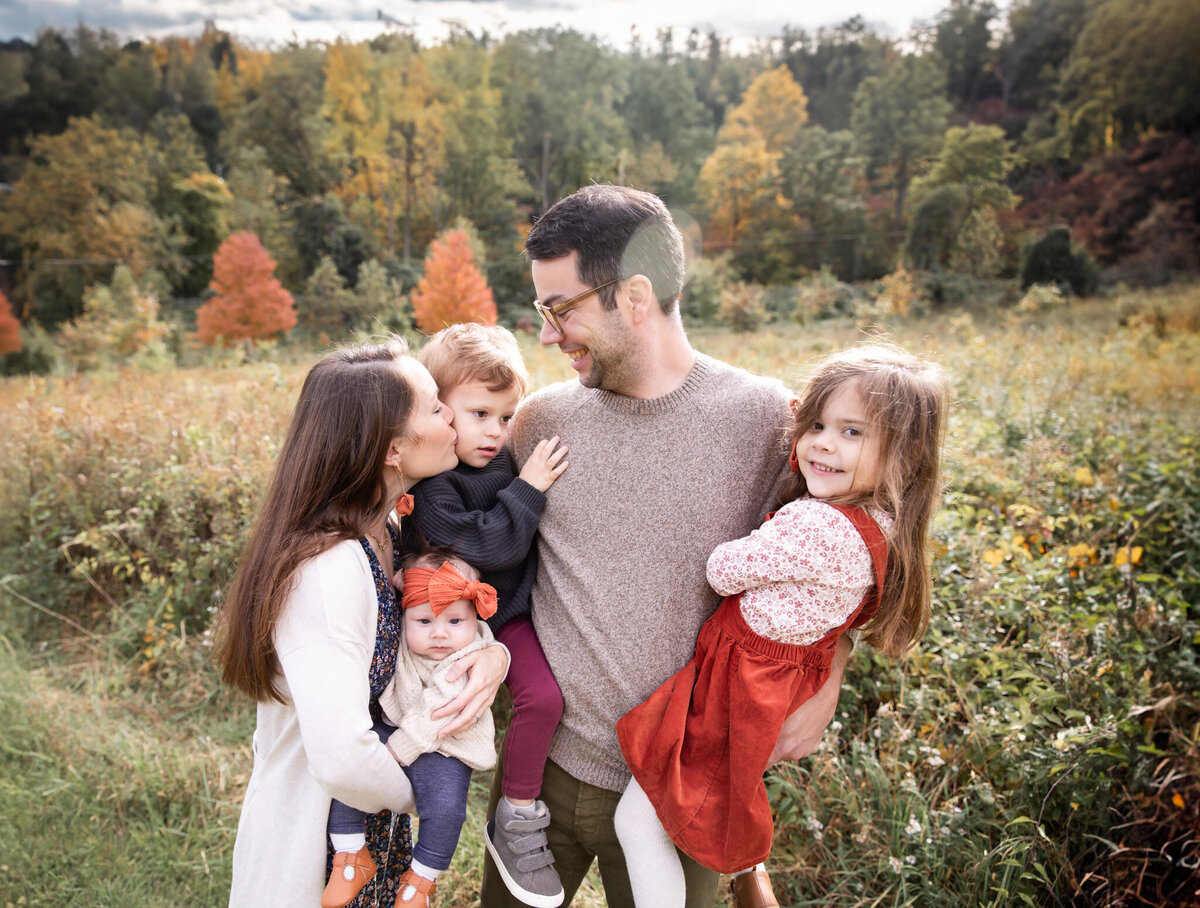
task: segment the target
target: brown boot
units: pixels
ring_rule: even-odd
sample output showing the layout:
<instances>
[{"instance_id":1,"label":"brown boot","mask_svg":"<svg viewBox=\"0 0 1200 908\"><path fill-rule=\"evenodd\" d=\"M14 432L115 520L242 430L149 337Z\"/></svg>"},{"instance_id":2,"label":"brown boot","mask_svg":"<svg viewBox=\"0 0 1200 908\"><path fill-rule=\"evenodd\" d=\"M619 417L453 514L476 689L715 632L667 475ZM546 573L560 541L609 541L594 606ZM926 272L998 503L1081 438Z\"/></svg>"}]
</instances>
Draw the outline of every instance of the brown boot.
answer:
<instances>
[{"instance_id":1,"label":"brown boot","mask_svg":"<svg viewBox=\"0 0 1200 908\"><path fill-rule=\"evenodd\" d=\"M331 873L320 902L322 908L339 908L351 902L358 894L364 885L375 875L377 868L369 853L368 848L365 846L356 853L338 852L334 855Z\"/></svg>"},{"instance_id":2,"label":"brown boot","mask_svg":"<svg viewBox=\"0 0 1200 908\"><path fill-rule=\"evenodd\" d=\"M737 908L778 908L779 904L773 893L769 876L765 870L751 870L733 877L730 883L733 905Z\"/></svg>"}]
</instances>

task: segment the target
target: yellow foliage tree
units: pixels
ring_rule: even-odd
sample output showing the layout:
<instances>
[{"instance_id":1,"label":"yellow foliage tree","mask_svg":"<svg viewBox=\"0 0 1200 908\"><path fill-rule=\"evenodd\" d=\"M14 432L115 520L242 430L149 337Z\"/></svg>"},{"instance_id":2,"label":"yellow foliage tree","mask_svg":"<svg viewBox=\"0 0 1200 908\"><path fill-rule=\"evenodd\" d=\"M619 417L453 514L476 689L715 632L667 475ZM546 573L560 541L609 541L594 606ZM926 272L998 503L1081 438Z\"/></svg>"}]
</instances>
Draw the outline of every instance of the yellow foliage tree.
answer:
<instances>
[{"instance_id":1,"label":"yellow foliage tree","mask_svg":"<svg viewBox=\"0 0 1200 908\"><path fill-rule=\"evenodd\" d=\"M748 128L758 132L770 153L779 153L794 141L801 128L807 123L807 99L802 87L796 82L784 64L759 75L746 90L742 100L730 113L722 132L727 128Z\"/></svg>"},{"instance_id":2,"label":"yellow foliage tree","mask_svg":"<svg viewBox=\"0 0 1200 908\"><path fill-rule=\"evenodd\" d=\"M744 126L726 126L722 131L724 138L705 162L699 175L697 190L709 213L709 227L706 237L706 245L717 248L736 244L748 230L757 212L777 196L778 172L778 154L770 151L759 133L751 128Z\"/></svg>"},{"instance_id":3,"label":"yellow foliage tree","mask_svg":"<svg viewBox=\"0 0 1200 908\"><path fill-rule=\"evenodd\" d=\"M160 360L167 354L161 340L170 332L170 326L159 320L159 302L153 295L140 290L129 268L123 265L116 268L110 285L95 284L84 293L82 315L62 328L59 337L65 356L81 371L119 363Z\"/></svg>"}]
</instances>

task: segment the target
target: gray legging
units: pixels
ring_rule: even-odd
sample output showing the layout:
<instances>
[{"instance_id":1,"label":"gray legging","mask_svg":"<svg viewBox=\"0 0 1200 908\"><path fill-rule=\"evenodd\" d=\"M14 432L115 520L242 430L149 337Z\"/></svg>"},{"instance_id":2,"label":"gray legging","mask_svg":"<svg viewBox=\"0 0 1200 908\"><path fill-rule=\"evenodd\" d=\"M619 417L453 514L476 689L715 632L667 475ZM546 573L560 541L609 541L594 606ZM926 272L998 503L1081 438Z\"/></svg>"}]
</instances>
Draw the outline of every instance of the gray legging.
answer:
<instances>
[{"instance_id":1,"label":"gray legging","mask_svg":"<svg viewBox=\"0 0 1200 908\"><path fill-rule=\"evenodd\" d=\"M412 858L433 869L444 870L449 867L464 823L471 769L460 760L437 753L426 753L417 758L413 763L403 768L412 785L419 824ZM363 833L366 813L334 799L331 804L327 830L331 834L346 834ZM394 730L389 724L377 723L373 729L382 742L386 742Z\"/></svg>"}]
</instances>

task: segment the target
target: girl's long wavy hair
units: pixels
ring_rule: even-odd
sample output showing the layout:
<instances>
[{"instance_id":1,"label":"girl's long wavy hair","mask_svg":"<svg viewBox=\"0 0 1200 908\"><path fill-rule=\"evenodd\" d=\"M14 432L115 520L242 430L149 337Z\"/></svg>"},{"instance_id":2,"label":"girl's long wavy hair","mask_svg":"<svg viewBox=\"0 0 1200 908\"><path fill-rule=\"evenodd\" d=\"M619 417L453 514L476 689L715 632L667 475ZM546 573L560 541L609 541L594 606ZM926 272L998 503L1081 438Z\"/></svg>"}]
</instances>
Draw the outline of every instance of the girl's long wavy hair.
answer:
<instances>
[{"instance_id":1,"label":"girl's long wavy hair","mask_svg":"<svg viewBox=\"0 0 1200 908\"><path fill-rule=\"evenodd\" d=\"M828 500L843 504L875 507L892 516L894 524L887 533L888 562L880 609L865 627L863 636L871 646L893 656L903 655L921 638L929 622L931 592L927 538L929 524L941 497L941 454L950 395L942 368L888 344L871 344L836 353L821 361L809 377L787 436L788 449L819 419L828 399L847 383L854 383L864 405L868 431L878 445L879 473L875 489ZM806 495L807 487L802 473L789 473L776 488L777 507Z\"/></svg>"},{"instance_id":2,"label":"girl's long wavy hair","mask_svg":"<svg viewBox=\"0 0 1200 908\"><path fill-rule=\"evenodd\" d=\"M258 700L284 700L277 686L278 662L273 639L276 624L301 564L343 540L359 538L385 509L387 494L384 461L392 439L404 436L415 407L416 395L398 366L408 349L402 339L392 338L382 343L335 351L322 358L307 375L249 541L227 593L219 624L216 656L226 682Z\"/></svg>"}]
</instances>

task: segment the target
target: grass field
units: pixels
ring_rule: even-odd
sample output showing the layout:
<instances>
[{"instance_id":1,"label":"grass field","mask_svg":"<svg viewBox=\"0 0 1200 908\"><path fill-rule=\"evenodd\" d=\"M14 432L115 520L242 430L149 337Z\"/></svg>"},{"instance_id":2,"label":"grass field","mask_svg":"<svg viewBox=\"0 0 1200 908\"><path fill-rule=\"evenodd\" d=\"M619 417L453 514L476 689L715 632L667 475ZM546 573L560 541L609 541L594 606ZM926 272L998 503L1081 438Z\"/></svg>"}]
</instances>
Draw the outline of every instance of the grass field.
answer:
<instances>
[{"instance_id":1,"label":"grass field","mask_svg":"<svg viewBox=\"0 0 1200 908\"><path fill-rule=\"evenodd\" d=\"M849 906L1200 905L1200 747L1197 648L1200 632L1200 486L1195 469L1200 427L1200 289L1182 288L1026 311L941 313L870 329L945 364L956 391L947 462L947 496L934 533L935 620L920 649L902 665L863 651L853 661L835 724L818 754L770 776L779 821L771 868L784 904ZM30 906L210 906L224 903L239 803L250 768L253 705L221 688L208 659L207 627L252 516L301 380L314 354L280 352L289 360L205 369L3 380L0 391L0 725L0 904ZM739 335L710 328L691 332L699 350L796 385L814 356L864 338L864 329L845 320ZM482 848L478 834L488 778L479 776L460 853L439 888L440 906L475 905ZM563 357L523 338L535 386L572 375ZM595 884L575 904L604 904Z\"/></svg>"}]
</instances>

